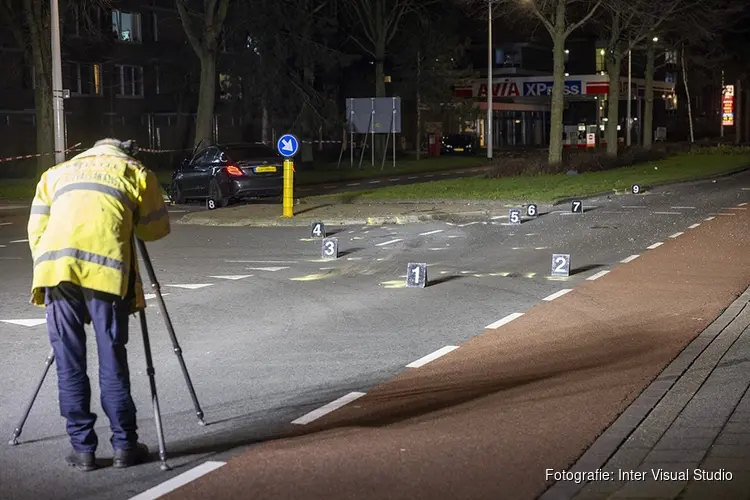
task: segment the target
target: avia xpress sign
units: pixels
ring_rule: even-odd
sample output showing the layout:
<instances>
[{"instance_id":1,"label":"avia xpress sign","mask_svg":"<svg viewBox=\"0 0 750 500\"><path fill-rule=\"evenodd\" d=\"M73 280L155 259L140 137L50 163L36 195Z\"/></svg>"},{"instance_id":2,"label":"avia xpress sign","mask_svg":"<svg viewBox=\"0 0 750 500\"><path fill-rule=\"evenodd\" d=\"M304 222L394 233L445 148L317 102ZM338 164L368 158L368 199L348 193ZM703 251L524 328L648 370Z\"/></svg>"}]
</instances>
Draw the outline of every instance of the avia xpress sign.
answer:
<instances>
[{"instance_id":1,"label":"avia xpress sign","mask_svg":"<svg viewBox=\"0 0 750 500\"><path fill-rule=\"evenodd\" d=\"M529 97L548 96L552 94L553 85L553 81L522 81L524 80L515 81L509 80L493 83L492 89L493 97ZM563 92L564 95L582 95L582 81L565 81ZM487 84L479 84L478 97L487 97Z\"/></svg>"}]
</instances>

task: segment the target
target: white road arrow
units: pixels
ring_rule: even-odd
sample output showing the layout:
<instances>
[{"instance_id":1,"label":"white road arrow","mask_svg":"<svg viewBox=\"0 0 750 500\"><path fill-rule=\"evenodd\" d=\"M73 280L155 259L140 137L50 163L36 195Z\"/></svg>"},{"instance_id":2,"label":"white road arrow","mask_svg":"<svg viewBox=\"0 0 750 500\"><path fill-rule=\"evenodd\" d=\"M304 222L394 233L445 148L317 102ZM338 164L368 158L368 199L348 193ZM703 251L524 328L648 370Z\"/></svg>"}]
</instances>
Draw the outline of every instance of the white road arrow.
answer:
<instances>
[{"instance_id":1,"label":"white road arrow","mask_svg":"<svg viewBox=\"0 0 750 500\"><path fill-rule=\"evenodd\" d=\"M210 276L210 277L219 279L236 280L240 280L249 277L254 276L252 275L229 275L227 276Z\"/></svg>"},{"instance_id":2,"label":"white road arrow","mask_svg":"<svg viewBox=\"0 0 750 500\"><path fill-rule=\"evenodd\" d=\"M292 145L292 139L285 139L287 140L282 139L282 145L281 150L292 152L294 149Z\"/></svg>"}]
</instances>

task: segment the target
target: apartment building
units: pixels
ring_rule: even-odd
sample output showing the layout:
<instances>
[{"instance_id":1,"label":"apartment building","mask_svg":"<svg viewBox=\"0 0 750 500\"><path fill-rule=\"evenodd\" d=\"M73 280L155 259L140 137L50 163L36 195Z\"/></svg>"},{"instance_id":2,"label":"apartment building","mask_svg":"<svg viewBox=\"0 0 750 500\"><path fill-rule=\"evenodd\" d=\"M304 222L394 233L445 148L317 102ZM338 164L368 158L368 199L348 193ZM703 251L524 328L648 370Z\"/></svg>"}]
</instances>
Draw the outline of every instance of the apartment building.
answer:
<instances>
[{"instance_id":1,"label":"apartment building","mask_svg":"<svg viewBox=\"0 0 750 500\"><path fill-rule=\"evenodd\" d=\"M63 67L63 89L70 94L65 100L66 142L68 148L78 143L88 147L97 139L107 136L134 138L144 147L159 149L191 149L197 101L200 68L198 59L189 45L173 0L113 1L111 9L93 8L86 12L70 9L61 12L61 40ZM5 76L0 88L0 131L4 139L0 144L0 156L35 153L34 66L26 63L11 32L0 33L0 68ZM242 115L232 103L222 85L229 77L225 74L218 74L215 131L221 141L240 140L242 133ZM223 46L219 67L229 54L228 47Z\"/></svg>"}]
</instances>

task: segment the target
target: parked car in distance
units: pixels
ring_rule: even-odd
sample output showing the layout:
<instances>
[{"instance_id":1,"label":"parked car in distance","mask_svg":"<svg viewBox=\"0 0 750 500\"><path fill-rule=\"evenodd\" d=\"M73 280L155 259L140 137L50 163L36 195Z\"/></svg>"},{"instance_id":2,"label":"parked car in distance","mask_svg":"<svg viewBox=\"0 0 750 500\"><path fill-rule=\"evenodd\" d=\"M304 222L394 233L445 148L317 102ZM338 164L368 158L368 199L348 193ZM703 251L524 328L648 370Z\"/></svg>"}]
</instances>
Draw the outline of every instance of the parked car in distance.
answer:
<instances>
[{"instance_id":1,"label":"parked car in distance","mask_svg":"<svg viewBox=\"0 0 750 500\"><path fill-rule=\"evenodd\" d=\"M281 197L283 192L283 159L274 148L262 143L210 145L201 148L190 158L186 158L173 174L171 189L172 200L178 204L190 199L207 199L211 208L226 207L231 201L250 198L273 197Z\"/></svg>"},{"instance_id":2,"label":"parked car in distance","mask_svg":"<svg viewBox=\"0 0 750 500\"><path fill-rule=\"evenodd\" d=\"M454 154L459 155L476 155L479 148L479 144L477 139L474 135L468 134L452 134L442 138L440 154L443 155L450 155Z\"/></svg>"}]
</instances>

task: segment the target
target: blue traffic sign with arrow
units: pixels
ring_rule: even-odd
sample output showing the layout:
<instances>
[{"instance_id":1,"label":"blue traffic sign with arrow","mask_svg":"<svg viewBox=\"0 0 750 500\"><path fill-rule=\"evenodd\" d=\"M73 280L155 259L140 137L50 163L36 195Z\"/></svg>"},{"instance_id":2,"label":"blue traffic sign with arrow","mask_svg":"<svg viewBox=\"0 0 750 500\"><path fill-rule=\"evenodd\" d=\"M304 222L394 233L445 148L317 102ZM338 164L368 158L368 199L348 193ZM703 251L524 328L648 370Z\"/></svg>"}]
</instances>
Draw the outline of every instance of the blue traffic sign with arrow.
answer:
<instances>
[{"instance_id":1,"label":"blue traffic sign with arrow","mask_svg":"<svg viewBox=\"0 0 750 500\"><path fill-rule=\"evenodd\" d=\"M290 134L283 134L279 139L277 143L277 149L280 154L285 157L292 157L296 155L298 151L299 147L299 141L294 135Z\"/></svg>"}]
</instances>

